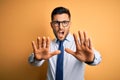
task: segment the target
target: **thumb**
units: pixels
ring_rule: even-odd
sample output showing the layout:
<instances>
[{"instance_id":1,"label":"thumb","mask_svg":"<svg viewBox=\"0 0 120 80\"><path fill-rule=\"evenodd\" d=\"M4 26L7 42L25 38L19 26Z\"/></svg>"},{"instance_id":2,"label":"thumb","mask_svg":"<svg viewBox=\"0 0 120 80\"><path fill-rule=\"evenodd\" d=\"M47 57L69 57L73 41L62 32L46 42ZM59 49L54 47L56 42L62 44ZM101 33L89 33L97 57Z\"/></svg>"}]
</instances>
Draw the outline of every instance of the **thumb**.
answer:
<instances>
[{"instance_id":1,"label":"thumb","mask_svg":"<svg viewBox=\"0 0 120 80\"><path fill-rule=\"evenodd\" d=\"M52 57L53 56L59 54L60 54L61 51L59 50L58 50L54 51L55 52L50 53Z\"/></svg>"},{"instance_id":2,"label":"thumb","mask_svg":"<svg viewBox=\"0 0 120 80\"><path fill-rule=\"evenodd\" d=\"M65 48L65 51L70 54L74 55L75 54L71 49L67 48Z\"/></svg>"}]
</instances>

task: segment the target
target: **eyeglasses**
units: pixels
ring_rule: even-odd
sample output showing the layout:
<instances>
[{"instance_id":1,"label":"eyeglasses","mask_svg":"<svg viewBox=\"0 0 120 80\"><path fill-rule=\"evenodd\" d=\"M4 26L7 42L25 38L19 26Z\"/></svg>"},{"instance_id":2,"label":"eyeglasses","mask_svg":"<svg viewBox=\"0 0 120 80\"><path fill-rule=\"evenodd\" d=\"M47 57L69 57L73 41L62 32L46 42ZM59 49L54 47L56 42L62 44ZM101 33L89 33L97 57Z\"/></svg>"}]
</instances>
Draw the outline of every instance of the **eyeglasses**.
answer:
<instances>
[{"instance_id":1,"label":"eyeglasses","mask_svg":"<svg viewBox=\"0 0 120 80\"><path fill-rule=\"evenodd\" d=\"M51 22L52 26L59 27L60 25L61 22L63 27L67 27L70 21L53 21Z\"/></svg>"}]
</instances>

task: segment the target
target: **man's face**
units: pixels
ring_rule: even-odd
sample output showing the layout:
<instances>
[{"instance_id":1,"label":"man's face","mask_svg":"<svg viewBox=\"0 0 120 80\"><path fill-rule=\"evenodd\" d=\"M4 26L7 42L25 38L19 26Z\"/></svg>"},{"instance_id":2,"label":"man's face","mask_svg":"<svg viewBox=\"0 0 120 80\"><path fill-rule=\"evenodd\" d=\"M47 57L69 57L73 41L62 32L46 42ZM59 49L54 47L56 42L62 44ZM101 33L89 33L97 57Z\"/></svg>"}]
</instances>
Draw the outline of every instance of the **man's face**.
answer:
<instances>
[{"instance_id":1,"label":"man's face","mask_svg":"<svg viewBox=\"0 0 120 80\"><path fill-rule=\"evenodd\" d=\"M62 13L64 14L58 14L54 15L53 20L51 23L51 26L55 35L57 38L57 39L62 40L64 40L68 34L69 33L70 25L71 22L70 21L68 14Z\"/></svg>"}]
</instances>

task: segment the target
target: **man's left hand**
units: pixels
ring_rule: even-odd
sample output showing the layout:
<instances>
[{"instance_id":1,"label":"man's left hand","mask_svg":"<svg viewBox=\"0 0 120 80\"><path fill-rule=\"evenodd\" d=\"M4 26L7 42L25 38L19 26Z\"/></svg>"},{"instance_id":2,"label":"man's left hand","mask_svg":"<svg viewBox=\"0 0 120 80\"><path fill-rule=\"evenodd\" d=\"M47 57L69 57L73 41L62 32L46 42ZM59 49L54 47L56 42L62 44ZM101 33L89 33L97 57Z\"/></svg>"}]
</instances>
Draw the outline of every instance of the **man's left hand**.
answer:
<instances>
[{"instance_id":1,"label":"man's left hand","mask_svg":"<svg viewBox=\"0 0 120 80\"><path fill-rule=\"evenodd\" d=\"M73 34L76 46L76 51L75 52L67 48L65 50L66 52L73 55L74 56L79 60L83 62L93 62L94 59L94 55L91 42L90 38L87 38L87 36L86 32L80 33L82 32L78 31L79 37L79 41L76 34Z\"/></svg>"}]
</instances>

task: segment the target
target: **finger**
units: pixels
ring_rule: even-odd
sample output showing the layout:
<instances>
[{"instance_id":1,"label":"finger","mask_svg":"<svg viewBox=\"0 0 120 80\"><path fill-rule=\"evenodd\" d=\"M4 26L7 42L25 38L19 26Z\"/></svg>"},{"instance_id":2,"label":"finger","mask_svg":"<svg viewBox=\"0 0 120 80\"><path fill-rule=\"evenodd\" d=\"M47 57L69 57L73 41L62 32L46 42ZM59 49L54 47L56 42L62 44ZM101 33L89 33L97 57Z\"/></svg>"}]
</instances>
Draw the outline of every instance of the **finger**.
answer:
<instances>
[{"instance_id":1,"label":"finger","mask_svg":"<svg viewBox=\"0 0 120 80\"><path fill-rule=\"evenodd\" d=\"M52 54L50 55L51 57L55 55L60 54L61 51L59 50L57 50L55 51L49 54Z\"/></svg>"},{"instance_id":2,"label":"finger","mask_svg":"<svg viewBox=\"0 0 120 80\"><path fill-rule=\"evenodd\" d=\"M88 47L89 47L89 40L87 39L84 43L85 46Z\"/></svg>"},{"instance_id":3,"label":"finger","mask_svg":"<svg viewBox=\"0 0 120 80\"><path fill-rule=\"evenodd\" d=\"M75 55L75 52L67 48L65 48L65 51L70 54Z\"/></svg>"},{"instance_id":4,"label":"finger","mask_svg":"<svg viewBox=\"0 0 120 80\"><path fill-rule=\"evenodd\" d=\"M81 32L82 31L78 31L80 42L81 45L83 45L84 39Z\"/></svg>"},{"instance_id":5,"label":"finger","mask_svg":"<svg viewBox=\"0 0 120 80\"><path fill-rule=\"evenodd\" d=\"M32 43L33 51L37 51L37 48L34 41L32 41Z\"/></svg>"},{"instance_id":6,"label":"finger","mask_svg":"<svg viewBox=\"0 0 120 80\"><path fill-rule=\"evenodd\" d=\"M76 46L77 50L79 47L79 43L77 37L77 35L75 34L73 34Z\"/></svg>"},{"instance_id":7,"label":"finger","mask_svg":"<svg viewBox=\"0 0 120 80\"><path fill-rule=\"evenodd\" d=\"M89 48L92 49L92 45L90 37L88 40L89 40Z\"/></svg>"},{"instance_id":8,"label":"finger","mask_svg":"<svg viewBox=\"0 0 120 80\"><path fill-rule=\"evenodd\" d=\"M84 30L83 34L84 36L84 41L87 41L87 34Z\"/></svg>"},{"instance_id":9,"label":"finger","mask_svg":"<svg viewBox=\"0 0 120 80\"><path fill-rule=\"evenodd\" d=\"M49 48L50 46L50 39L51 38L47 37L46 44L46 48Z\"/></svg>"},{"instance_id":10,"label":"finger","mask_svg":"<svg viewBox=\"0 0 120 80\"><path fill-rule=\"evenodd\" d=\"M85 46L88 47L89 46L89 42L87 37L87 33L85 31L83 32L84 36L84 41L83 41Z\"/></svg>"},{"instance_id":11,"label":"finger","mask_svg":"<svg viewBox=\"0 0 120 80\"><path fill-rule=\"evenodd\" d=\"M45 48L46 46L46 38L44 36L42 39L42 48Z\"/></svg>"},{"instance_id":12,"label":"finger","mask_svg":"<svg viewBox=\"0 0 120 80\"><path fill-rule=\"evenodd\" d=\"M39 49L41 48L41 40L39 36L37 39L38 50Z\"/></svg>"}]
</instances>

